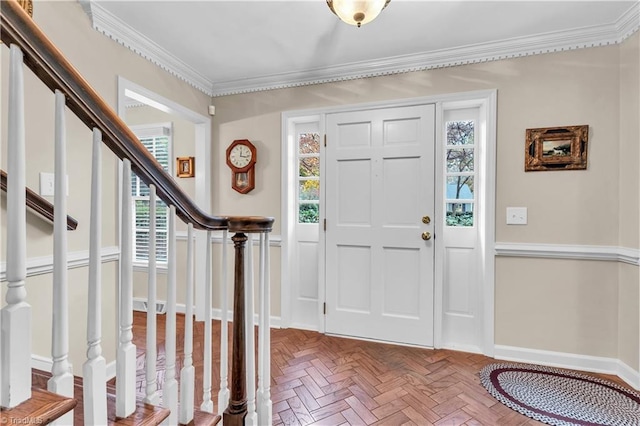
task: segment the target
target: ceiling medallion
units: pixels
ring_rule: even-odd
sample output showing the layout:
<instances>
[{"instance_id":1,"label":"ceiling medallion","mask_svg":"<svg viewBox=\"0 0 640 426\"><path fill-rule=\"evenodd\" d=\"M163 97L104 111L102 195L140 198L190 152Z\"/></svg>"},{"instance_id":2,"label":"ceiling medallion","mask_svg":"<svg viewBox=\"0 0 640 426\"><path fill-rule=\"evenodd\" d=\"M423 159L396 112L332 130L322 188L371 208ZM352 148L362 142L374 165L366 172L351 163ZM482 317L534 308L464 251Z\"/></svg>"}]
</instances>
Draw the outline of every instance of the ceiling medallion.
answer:
<instances>
[{"instance_id":1,"label":"ceiling medallion","mask_svg":"<svg viewBox=\"0 0 640 426\"><path fill-rule=\"evenodd\" d=\"M363 24L373 21L388 4L392 0L326 0L328 6L334 14L335 14L345 23L359 27Z\"/></svg>"}]
</instances>

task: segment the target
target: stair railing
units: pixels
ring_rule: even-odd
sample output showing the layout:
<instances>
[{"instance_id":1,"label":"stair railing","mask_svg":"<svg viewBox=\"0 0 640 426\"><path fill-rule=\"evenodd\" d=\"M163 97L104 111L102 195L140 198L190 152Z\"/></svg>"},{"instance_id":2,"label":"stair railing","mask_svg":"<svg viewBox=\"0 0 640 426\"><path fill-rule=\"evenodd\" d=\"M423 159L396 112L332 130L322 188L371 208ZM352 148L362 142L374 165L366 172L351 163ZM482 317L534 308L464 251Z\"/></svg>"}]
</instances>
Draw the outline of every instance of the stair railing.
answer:
<instances>
[{"instance_id":1,"label":"stair railing","mask_svg":"<svg viewBox=\"0 0 640 426\"><path fill-rule=\"evenodd\" d=\"M107 146L123 163L121 212L123 224L131 223L132 202L130 188L131 170L149 187L152 195L151 207L156 197L164 201L169 208L166 368L162 404L171 411L165 424L188 423L193 420L195 370L192 361L194 262L193 232L206 232L208 240L205 287L206 295L203 394L201 409L213 412L211 381L211 314L211 232L222 233L223 247L221 263L222 329L220 347L220 387L218 395L218 411L228 425L271 424L269 352L269 237L274 218L212 216L202 211L162 168L126 125L65 58L24 11L16 0L2 1L0 13L1 40L11 51L8 118L7 247L6 275L8 283L6 305L1 311L2 331L0 338L0 406L10 408L30 399L31 385L31 308L26 300L25 129L23 63L55 94L55 145L54 290L52 351L53 367L48 389L73 398L73 382L68 363L68 322L66 238L66 157L64 115L68 108L93 132L91 200L87 326L87 359L83 366L84 424L107 424L106 366L101 347L101 214L101 145ZM121 225L119 297L118 306L119 332L116 359L116 418L127 418L136 410L136 349L133 343L132 229ZM176 217L188 224L184 366L179 375L175 371L176 361ZM157 266L154 257L155 245L150 243L147 346L147 385L145 402L158 403L155 379L155 277ZM231 386L227 389L227 292L226 249L228 232L232 232L235 255L234 280L234 323L232 341ZM252 234L259 234L259 327L258 392L255 391ZM153 239L155 228L152 223L150 230ZM59 423L68 424L70 416ZM156 220L151 212L150 223Z\"/></svg>"},{"instance_id":2,"label":"stair railing","mask_svg":"<svg viewBox=\"0 0 640 426\"><path fill-rule=\"evenodd\" d=\"M48 201L29 188L26 188L26 206L32 210L32 211L46 220L53 223L54 217L54 212L53 205ZM7 175L4 170L0 170L0 190L5 191L7 190ZM77 229L78 224L77 220L70 216L67 216L67 230L73 230Z\"/></svg>"}]
</instances>

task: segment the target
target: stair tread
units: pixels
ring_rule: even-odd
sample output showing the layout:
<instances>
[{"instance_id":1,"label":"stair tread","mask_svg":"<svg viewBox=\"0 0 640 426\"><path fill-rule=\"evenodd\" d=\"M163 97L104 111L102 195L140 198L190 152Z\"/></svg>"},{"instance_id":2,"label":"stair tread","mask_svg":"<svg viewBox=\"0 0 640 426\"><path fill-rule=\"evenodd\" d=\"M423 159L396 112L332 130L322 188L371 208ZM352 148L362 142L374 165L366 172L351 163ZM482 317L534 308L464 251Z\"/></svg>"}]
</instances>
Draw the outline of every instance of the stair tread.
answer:
<instances>
[{"instance_id":1,"label":"stair tread","mask_svg":"<svg viewBox=\"0 0 640 426\"><path fill-rule=\"evenodd\" d=\"M127 418L116 418L115 413L115 395L107 394L107 406L109 425L130 426L154 426L158 425L170 415L170 410L163 407L147 404L137 399L135 412Z\"/></svg>"},{"instance_id":2,"label":"stair tread","mask_svg":"<svg viewBox=\"0 0 640 426\"><path fill-rule=\"evenodd\" d=\"M214 414L198 410L194 410L194 417L192 421L185 426L214 426L218 424L221 420L221 416Z\"/></svg>"},{"instance_id":3,"label":"stair tread","mask_svg":"<svg viewBox=\"0 0 640 426\"><path fill-rule=\"evenodd\" d=\"M15 423L26 424L47 424L60 417L66 413L74 409L77 403L75 399L59 395L42 389L32 388L32 394L31 398L15 407L10 409L3 409L0 415L3 419L14 419L17 421L8 421L9 424Z\"/></svg>"}]
</instances>

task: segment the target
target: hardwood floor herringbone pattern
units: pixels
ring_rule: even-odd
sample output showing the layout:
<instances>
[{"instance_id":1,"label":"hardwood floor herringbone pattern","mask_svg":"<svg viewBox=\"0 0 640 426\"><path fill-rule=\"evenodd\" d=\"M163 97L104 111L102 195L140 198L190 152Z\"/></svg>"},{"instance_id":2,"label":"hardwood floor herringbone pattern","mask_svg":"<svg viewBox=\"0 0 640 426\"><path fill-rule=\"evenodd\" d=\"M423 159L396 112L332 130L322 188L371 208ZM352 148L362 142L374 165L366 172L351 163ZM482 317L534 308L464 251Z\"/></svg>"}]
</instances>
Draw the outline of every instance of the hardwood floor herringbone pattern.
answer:
<instances>
[{"instance_id":1,"label":"hardwood floor herringbone pattern","mask_svg":"<svg viewBox=\"0 0 640 426\"><path fill-rule=\"evenodd\" d=\"M526 426L542 424L510 409L491 397L480 383L478 373L481 368L495 360L484 356L448 350L433 350L362 341L325 335L315 332L292 329L271 329L271 389L274 425L383 425L387 426L406 425ZM145 388L144 375L145 315L136 311L134 315L134 342L138 348L138 388L142 396ZM196 406L200 405L202 398L202 349L201 345L204 328L202 323L196 323L194 329L194 365L196 369ZM220 321L214 321L212 329L214 351L212 358L212 399L216 402L219 385L219 355ZM164 364L164 316L158 316L158 351L159 363L158 382L161 387ZM179 314L178 319L178 368L182 367L182 351L184 316ZM624 382L614 376L594 375L614 381L624 386Z\"/></svg>"},{"instance_id":2,"label":"hardwood floor herringbone pattern","mask_svg":"<svg viewBox=\"0 0 640 426\"><path fill-rule=\"evenodd\" d=\"M531 425L540 423L514 412L493 399L480 384L477 371L494 360L483 356L445 350L432 350L391 345L328 336L313 332L287 329L272 331L272 395L274 403L273 416L274 425L339 425L343 424L358 425L479 425Z\"/></svg>"}]
</instances>

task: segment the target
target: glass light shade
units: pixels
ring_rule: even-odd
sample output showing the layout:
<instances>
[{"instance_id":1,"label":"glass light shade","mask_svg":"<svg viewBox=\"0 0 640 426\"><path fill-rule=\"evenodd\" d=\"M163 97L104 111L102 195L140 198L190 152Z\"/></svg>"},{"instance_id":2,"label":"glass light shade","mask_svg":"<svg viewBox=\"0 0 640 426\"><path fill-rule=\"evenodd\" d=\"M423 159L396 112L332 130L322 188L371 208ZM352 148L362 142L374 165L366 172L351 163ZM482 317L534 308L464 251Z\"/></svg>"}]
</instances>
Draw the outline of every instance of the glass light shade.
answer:
<instances>
[{"instance_id":1,"label":"glass light shade","mask_svg":"<svg viewBox=\"0 0 640 426\"><path fill-rule=\"evenodd\" d=\"M360 27L363 24L370 22L375 19L391 0L327 0L327 3L330 9L343 21L348 24Z\"/></svg>"}]
</instances>

